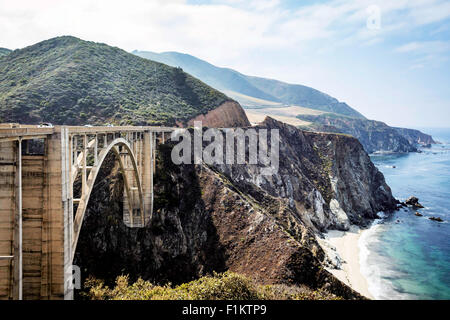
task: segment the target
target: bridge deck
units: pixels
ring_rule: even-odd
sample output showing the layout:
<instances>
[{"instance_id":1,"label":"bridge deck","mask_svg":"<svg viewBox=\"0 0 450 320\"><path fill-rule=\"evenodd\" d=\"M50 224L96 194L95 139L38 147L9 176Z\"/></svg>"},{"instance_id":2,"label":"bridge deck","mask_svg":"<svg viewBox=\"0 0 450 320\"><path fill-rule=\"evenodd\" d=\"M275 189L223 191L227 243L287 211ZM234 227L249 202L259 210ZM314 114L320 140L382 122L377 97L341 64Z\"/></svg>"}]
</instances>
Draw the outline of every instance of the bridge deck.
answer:
<instances>
[{"instance_id":1,"label":"bridge deck","mask_svg":"<svg viewBox=\"0 0 450 320\"><path fill-rule=\"evenodd\" d=\"M4 124L0 124L0 141L7 141L16 140L20 138L23 139L29 139L44 138L48 135L61 131L62 128L67 128L70 135L71 134L96 134L122 132L140 132L144 131L155 132L172 132L178 128L159 126L116 126L112 127L108 126L95 126L91 127L83 126L65 126L43 127L39 127L36 125L26 125Z\"/></svg>"}]
</instances>

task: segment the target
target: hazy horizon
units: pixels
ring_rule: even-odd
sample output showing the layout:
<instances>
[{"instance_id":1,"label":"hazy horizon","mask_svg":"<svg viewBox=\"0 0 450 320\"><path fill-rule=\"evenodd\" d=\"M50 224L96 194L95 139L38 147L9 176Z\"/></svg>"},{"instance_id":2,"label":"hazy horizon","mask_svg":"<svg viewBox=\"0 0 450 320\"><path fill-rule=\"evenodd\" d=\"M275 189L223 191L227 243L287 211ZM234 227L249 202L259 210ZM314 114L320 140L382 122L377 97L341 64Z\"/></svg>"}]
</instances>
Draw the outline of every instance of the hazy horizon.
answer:
<instances>
[{"instance_id":1,"label":"hazy horizon","mask_svg":"<svg viewBox=\"0 0 450 320\"><path fill-rule=\"evenodd\" d=\"M160 52L175 51L189 54L218 66L230 68L247 75L258 76L312 87L345 102L368 118L385 122L390 125L414 128L448 128L450 124L450 92L448 88L450 77L450 2L441 0L385 1L371 1L359 0L304 1L301 5L294 1L271 0L249 1L234 0L192 1L188 0L154 1L135 0L125 3L118 1L92 1L83 0L76 2L49 0L8 2L0 0L0 47L18 49L56 36L71 35L86 40L100 42L119 47L129 52L135 50Z\"/></svg>"}]
</instances>

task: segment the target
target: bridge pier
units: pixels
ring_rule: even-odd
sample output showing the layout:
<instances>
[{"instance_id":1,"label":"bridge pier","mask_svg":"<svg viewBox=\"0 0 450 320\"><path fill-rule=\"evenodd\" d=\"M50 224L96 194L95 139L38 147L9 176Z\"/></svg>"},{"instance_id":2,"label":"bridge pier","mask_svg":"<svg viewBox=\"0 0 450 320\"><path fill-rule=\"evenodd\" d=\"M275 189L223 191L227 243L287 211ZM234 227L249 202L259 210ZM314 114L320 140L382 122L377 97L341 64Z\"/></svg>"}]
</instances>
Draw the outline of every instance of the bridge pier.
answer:
<instances>
[{"instance_id":1,"label":"bridge pier","mask_svg":"<svg viewBox=\"0 0 450 320\"><path fill-rule=\"evenodd\" d=\"M153 184L154 166L155 160L153 157L153 151L156 147L153 140L154 133L150 132L145 132L144 137L143 146L144 144L143 152L142 179L143 190L144 202L144 207L148 210L150 214L146 215L146 221L143 222L145 226L151 218L153 210Z\"/></svg>"},{"instance_id":2,"label":"bridge pier","mask_svg":"<svg viewBox=\"0 0 450 320\"><path fill-rule=\"evenodd\" d=\"M64 214L62 197L61 168L61 140L58 133L45 140L45 154L30 155L22 154L22 138L14 141L0 143L1 174L0 222L0 255L14 257L9 261L3 258L0 265L0 298L7 299L59 299L64 297ZM13 185L9 184L14 181Z\"/></svg>"},{"instance_id":3,"label":"bridge pier","mask_svg":"<svg viewBox=\"0 0 450 320\"><path fill-rule=\"evenodd\" d=\"M18 284L20 277L20 271L17 264L20 263L20 259L17 259L19 253L13 249L18 247L17 243L16 220L16 201L17 189L16 185L17 179L17 164L18 141L8 141L4 142L0 142L0 299L20 299Z\"/></svg>"}]
</instances>

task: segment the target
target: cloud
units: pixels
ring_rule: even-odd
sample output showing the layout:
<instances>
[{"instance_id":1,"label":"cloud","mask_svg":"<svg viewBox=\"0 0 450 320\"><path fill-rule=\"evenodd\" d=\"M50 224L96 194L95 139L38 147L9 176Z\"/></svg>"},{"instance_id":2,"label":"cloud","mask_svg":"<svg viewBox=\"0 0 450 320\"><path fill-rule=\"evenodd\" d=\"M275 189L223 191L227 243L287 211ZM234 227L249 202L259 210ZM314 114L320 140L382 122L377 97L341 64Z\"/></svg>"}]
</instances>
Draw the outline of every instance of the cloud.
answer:
<instances>
[{"instance_id":1,"label":"cloud","mask_svg":"<svg viewBox=\"0 0 450 320\"><path fill-rule=\"evenodd\" d=\"M10 1L0 0L0 32L2 36L1 45L16 48L61 34L71 34L85 39L107 42L127 49L172 50L182 50L194 53L203 52L215 60L219 60L253 50L260 50L276 47L285 50L303 50L316 47L308 43L323 39L331 40L334 46L348 46L357 43L364 45L372 45L382 42L385 37L391 36L396 32L404 32L419 25L435 22L447 18L450 14L450 5L449 1L427 0L400 0L394 1L354 0L350 1L334 0L318 4L299 6L287 9L280 0L232 0L212 1L210 5L204 2L187 2L183 0L131 0L126 2L119 0L79 1L59 0L27 1L23 0ZM383 22L381 30L375 31L366 29L367 8L374 4L380 8Z\"/></svg>"},{"instance_id":2,"label":"cloud","mask_svg":"<svg viewBox=\"0 0 450 320\"><path fill-rule=\"evenodd\" d=\"M430 65L437 66L446 62L448 54L448 24L450 16L450 2L445 0L330 0L312 4L308 1L260 0L79 0L75 1L67 0L0 0L0 47L16 49L60 35L71 35L87 40L102 42L128 50L177 51L188 53L217 65L231 67L245 73L269 77L306 84L329 93L362 109L367 105L367 110L376 110L383 101L378 101L376 96L366 96L397 74L392 66L404 69L410 64L417 74L425 72ZM370 16L366 9L370 6L377 6L380 10L380 29L367 29L367 21ZM353 70L351 77L344 79L348 70ZM409 97L412 90L405 89L405 97ZM386 108L395 106L393 102L386 104ZM370 100L379 102L370 107ZM366 89L361 84L367 79ZM373 74L380 74L380 80Z\"/></svg>"},{"instance_id":3,"label":"cloud","mask_svg":"<svg viewBox=\"0 0 450 320\"><path fill-rule=\"evenodd\" d=\"M397 47L394 51L398 53L407 54L411 55L413 58L413 64L409 69L420 69L424 68L428 66L433 67L437 67L443 62L448 60L447 56L450 51L450 42L446 41L414 41Z\"/></svg>"},{"instance_id":4,"label":"cloud","mask_svg":"<svg viewBox=\"0 0 450 320\"><path fill-rule=\"evenodd\" d=\"M407 44L406 44L396 48L395 51L398 52L410 52L415 51L423 46L421 44L417 42L412 42Z\"/></svg>"},{"instance_id":5,"label":"cloud","mask_svg":"<svg viewBox=\"0 0 450 320\"><path fill-rule=\"evenodd\" d=\"M442 53L446 52L450 50L450 44L449 42L439 41L422 41L420 42L411 42L398 47L394 50L397 52L402 52L429 53Z\"/></svg>"},{"instance_id":6,"label":"cloud","mask_svg":"<svg viewBox=\"0 0 450 320\"><path fill-rule=\"evenodd\" d=\"M258 10L248 10L223 4L205 5L190 5L183 1L153 1L135 0L126 2L117 0L102 0L94 2L85 0L71 1L64 0L58 1L47 0L42 2L17 0L13 2L0 0L0 32L2 36L0 45L12 48L19 48L45 39L64 34L70 34L84 39L104 42L129 50L137 49L161 51L172 50L185 51L205 57L211 57L218 61L227 57L239 55L242 51L283 45L287 43L285 37L280 37L270 32L272 24L276 22L276 16L268 17L260 13L277 5L276 1L265 1L258 4Z\"/></svg>"}]
</instances>

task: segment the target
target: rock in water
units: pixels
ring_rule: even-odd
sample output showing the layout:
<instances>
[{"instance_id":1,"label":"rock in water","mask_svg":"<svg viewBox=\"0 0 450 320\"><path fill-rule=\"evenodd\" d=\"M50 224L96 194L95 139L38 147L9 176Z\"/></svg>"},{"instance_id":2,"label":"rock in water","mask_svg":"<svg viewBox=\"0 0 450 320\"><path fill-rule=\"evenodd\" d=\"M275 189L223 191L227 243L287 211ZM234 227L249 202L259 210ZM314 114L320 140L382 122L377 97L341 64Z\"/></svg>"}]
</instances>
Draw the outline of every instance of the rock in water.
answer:
<instances>
[{"instance_id":1,"label":"rock in water","mask_svg":"<svg viewBox=\"0 0 450 320\"><path fill-rule=\"evenodd\" d=\"M411 197L407 199L405 203L407 204L405 205L410 205L414 207L421 208L425 208L419 203L419 199L417 197L411 196Z\"/></svg>"},{"instance_id":2,"label":"rock in water","mask_svg":"<svg viewBox=\"0 0 450 320\"><path fill-rule=\"evenodd\" d=\"M419 199L416 197L412 196L408 198L405 203L408 205L414 205L418 203Z\"/></svg>"},{"instance_id":3,"label":"rock in water","mask_svg":"<svg viewBox=\"0 0 450 320\"><path fill-rule=\"evenodd\" d=\"M424 216L418 212L416 212L415 215L419 217L420 217Z\"/></svg>"},{"instance_id":4,"label":"rock in water","mask_svg":"<svg viewBox=\"0 0 450 320\"><path fill-rule=\"evenodd\" d=\"M428 219L439 222L444 222L442 221L444 220L439 217L431 217Z\"/></svg>"}]
</instances>

